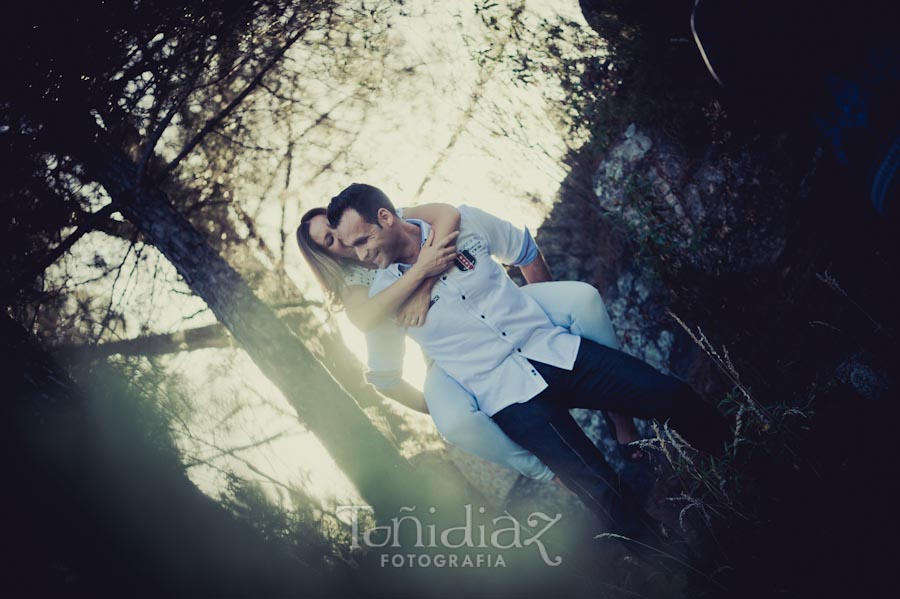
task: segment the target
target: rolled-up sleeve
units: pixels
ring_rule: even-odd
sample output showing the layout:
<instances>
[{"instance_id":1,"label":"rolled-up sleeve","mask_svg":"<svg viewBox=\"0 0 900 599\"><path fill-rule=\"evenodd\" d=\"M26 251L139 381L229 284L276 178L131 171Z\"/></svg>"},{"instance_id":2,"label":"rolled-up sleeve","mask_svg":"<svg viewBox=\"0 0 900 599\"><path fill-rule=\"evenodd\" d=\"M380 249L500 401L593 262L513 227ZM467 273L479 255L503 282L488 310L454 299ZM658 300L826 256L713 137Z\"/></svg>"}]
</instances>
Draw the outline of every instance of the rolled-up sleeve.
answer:
<instances>
[{"instance_id":1,"label":"rolled-up sleeve","mask_svg":"<svg viewBox=\"0 0 900 599\"><path fill-rule=\"evenodd\" d=\"M478 230L488 243L490 253L499 261L504 264L518 266L523 266L528 264L537 257L537 247L530 233L525 228L521 229L506 221L474 207L464 205L459 207L460 214L466 226Z\"/></svg>"},{"instance_id":2,"label":"rolled-up sleeve","mask_svg":"<svg viewBox=\"0 0 900 599\"><path fill-rule=\"evenodd\" d=\"M529 230L526 228L524 229L525 237L519 255L512 264L515 267L526 266L535 260L538 254L537 246Z\"/></svg>"}]
</instances>

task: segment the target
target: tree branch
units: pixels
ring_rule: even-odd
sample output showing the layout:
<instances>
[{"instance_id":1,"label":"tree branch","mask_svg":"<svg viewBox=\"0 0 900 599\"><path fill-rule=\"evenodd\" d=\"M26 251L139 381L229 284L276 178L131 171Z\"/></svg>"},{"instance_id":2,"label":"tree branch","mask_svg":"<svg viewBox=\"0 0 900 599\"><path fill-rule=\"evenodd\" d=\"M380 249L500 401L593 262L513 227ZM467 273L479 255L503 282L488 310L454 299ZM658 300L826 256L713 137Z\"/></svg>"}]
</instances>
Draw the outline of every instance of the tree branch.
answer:
<instances>
[{"instance_id":1,"label":"tree branch","mask_svg":"<svg viewBox=\"0 0 900 599\"><path fill-rule=\"evenodd\" d=\"M156 179L158 181L168 175L200 142L210 131L216 127L238 106L245 100L248 95L258 87L261 81L281 59L290 47L299 39L303 32L302 28L288 38L287 42L264 66L239 94L221 111L209 120L201 129L186 145L178 155L163 170Z\"/></svg>"},{"instance_id":2,"label":"tree branch","mask_svg":"<svg viewBox=\"0 0 900 599\"><path fill-rule=\"evenodd\" d=\"M65 239L57 246L29 269L3 288L2 295L5 299L17 293L42 273L62 256L70 250L72 246L86 234L96 229L98 224L114 212L116 208L115 203L111 202L92 214L77 228L75 232Z\"/></svg>"},{"instance_id":3,"label":"tree branch","mask_svg":"<svg viewBox=\"0 0 900 599\"><path fill-rule=\"evenodd\" d=\"M55 349L54 353L65 362L90 361L118 354L123 355L153 356L199 349L237 347L224 325L217 323L211 325L203 326L170 333L154 334L96 344L68 344ZM280 318L289 324L299 319L304 317L290 312L291 308L306 307L315 302L287 302L272 307L278 309Z\"/></svg>"}]
</instances>

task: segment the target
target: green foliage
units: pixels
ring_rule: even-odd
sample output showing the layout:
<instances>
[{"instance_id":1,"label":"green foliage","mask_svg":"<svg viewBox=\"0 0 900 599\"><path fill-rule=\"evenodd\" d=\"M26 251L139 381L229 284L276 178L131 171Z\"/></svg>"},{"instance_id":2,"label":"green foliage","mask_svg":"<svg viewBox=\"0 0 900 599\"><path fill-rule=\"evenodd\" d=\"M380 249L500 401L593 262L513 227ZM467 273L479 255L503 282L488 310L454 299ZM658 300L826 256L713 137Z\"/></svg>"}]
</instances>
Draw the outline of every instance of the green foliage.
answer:
<instances>
[{"instance_id":1,"label":"green foliage","mask_svg":"<svg viewBox=\"0 0 900 599\"><path fill-rule=\"evenodd\" d=\"M180 479L188 486L186 469L172 432L173 420L189 421L192 403L184 396L189 386L176 374L162 368L145 358L130 358L108 363L94 363L90 371L82 374L90 399L92 417L98 432L94 441L97 453L104 458L103 469L136 494L143 494L144 481ZM294 505L290 511L273 504L257 482L244 479L230 470L226 474L227 486L216 502L244 525L249 525L263 541L271 542L300 562L324 572L345 565L348 542L347 534L332 517L317 511L306 496L298 492L293 495ZM142 473L133 471L139 463Z\"/></svg>"},{"instance_id":2,"label":"green foliage","mask_svg":"<svg viewBox=\"0 0 900 599\"><path fill-rule=\"evenodd\" d=\"M305 565L312 566L318 570L332 571L354 565L350 552L350 532L333 515L322 512L309 503L307 497L295 495L295 504L290 511L272 503L258 483L246 480L230 472L227 477L227 488L220 494L219 501L225 508L254 529L265 539L283 545L288 552Z\"/></svg>"}]
</instances>

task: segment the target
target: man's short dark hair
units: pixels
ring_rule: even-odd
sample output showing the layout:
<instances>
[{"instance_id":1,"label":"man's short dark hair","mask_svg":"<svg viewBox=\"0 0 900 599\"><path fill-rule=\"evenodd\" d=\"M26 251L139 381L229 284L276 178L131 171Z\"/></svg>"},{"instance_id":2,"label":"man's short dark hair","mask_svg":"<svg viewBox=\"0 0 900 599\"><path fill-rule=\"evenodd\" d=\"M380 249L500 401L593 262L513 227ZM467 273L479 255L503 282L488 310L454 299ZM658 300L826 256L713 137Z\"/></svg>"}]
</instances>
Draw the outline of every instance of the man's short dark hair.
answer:
<instances>
[{"instance_id":1,"label":"man's short dark hair","mask_svg":"<svg viewBox=\"0 0 900 599\"><path fill-rule=\"evenodd\" d=\"M396 216L396 209L386 194L374 186L358 183L353 183L342 191L336 196L332 198L327 208L327 217L331 227L336 228L345 212L349 207L357 211L366 223L377 224L377 213L379 209L386 208Z\"/></svg>"}]
</instances>

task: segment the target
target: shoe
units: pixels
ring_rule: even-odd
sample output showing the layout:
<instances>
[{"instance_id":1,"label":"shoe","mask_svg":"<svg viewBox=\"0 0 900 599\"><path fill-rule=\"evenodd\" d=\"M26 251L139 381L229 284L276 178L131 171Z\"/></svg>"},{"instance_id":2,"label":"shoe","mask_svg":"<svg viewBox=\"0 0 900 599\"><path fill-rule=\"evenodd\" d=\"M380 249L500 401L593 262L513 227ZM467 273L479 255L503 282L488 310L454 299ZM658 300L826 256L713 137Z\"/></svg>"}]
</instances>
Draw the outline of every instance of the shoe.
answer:
<instances>
[{"instance_id":1,"label":"shoe","mask_svg":"<svg viewBox=\"0 0 900 599\"><path fill-rule=\"evenodd\" d=\"M627 461L634 463L645 464L651 464L650 456L647 451L632 443L623 444L617 442L617 448L621 457Z\"/></svg>"},{"instance_id":2,"label":"shoe","mask_svg":"<svg viewBox=\"0 0 900 599\"><path fill-rule=\"evenodd\" d=\"M620 443L616 441L619 455L625 460L629 462L636 463L650 464L650 458L647 451L631 443ZM613 436L617 441L617 429L613 420L603 410L602 415L606 421L608 429Z\"/></svg>"}]
</instances>

